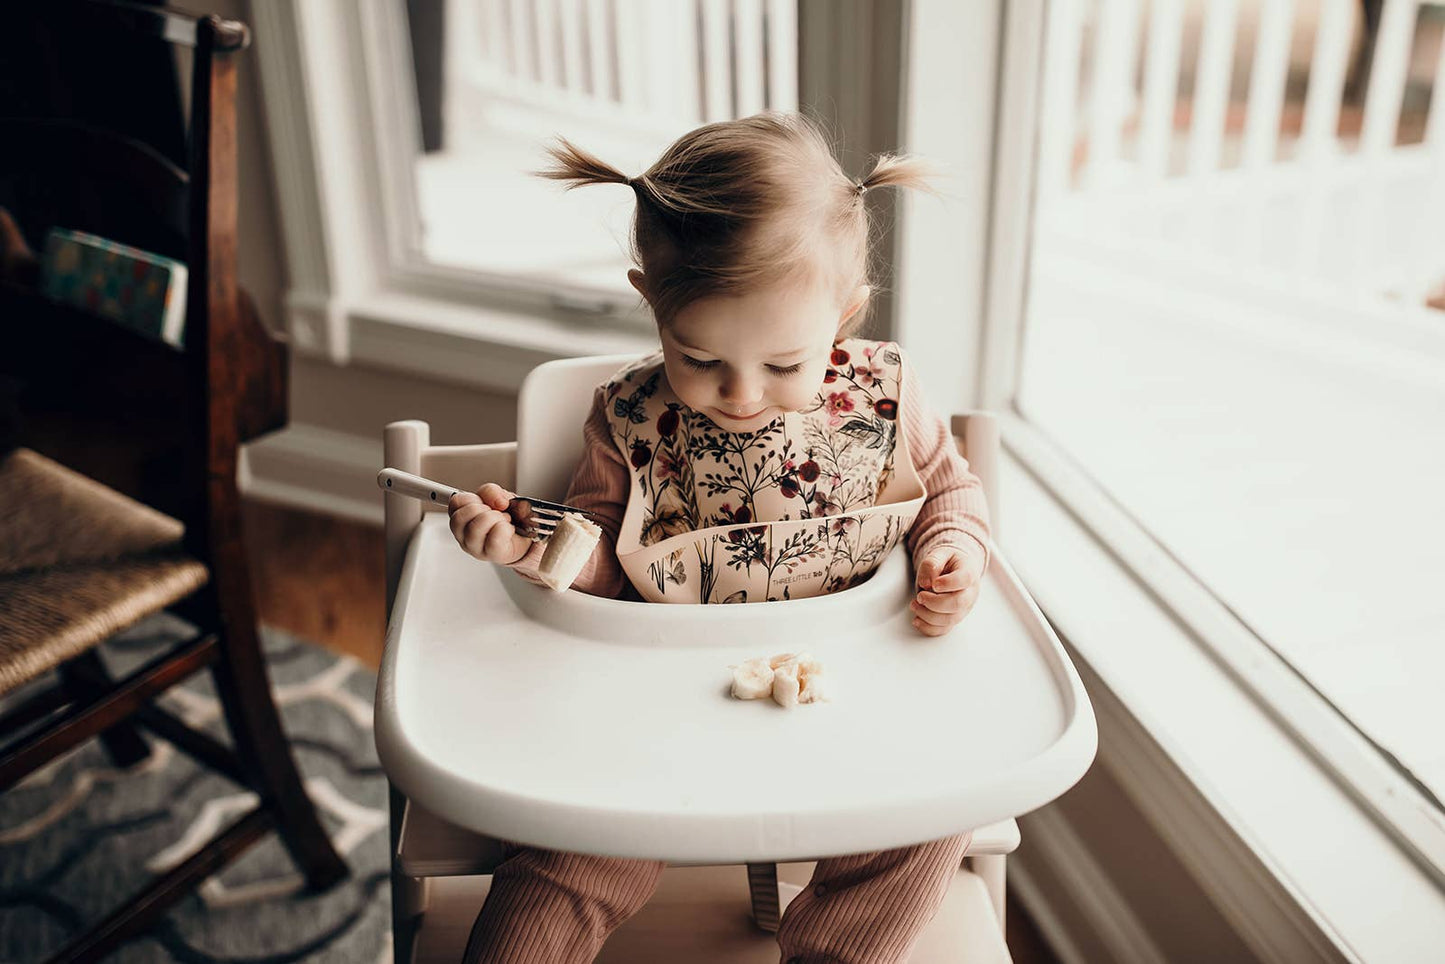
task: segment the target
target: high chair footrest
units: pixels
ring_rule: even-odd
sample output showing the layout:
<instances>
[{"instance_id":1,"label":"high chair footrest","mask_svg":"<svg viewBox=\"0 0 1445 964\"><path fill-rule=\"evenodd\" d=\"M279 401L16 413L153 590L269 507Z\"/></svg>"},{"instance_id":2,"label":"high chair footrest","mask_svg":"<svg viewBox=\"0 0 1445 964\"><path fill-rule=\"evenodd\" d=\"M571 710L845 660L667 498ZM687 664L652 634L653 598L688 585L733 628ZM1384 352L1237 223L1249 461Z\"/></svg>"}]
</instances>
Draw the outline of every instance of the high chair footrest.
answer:
<instances>
[{"instance_id":1,"label":"high chair footrest","mask_svg":"<svg viewBox=\"0 0 1445 964\"><path fill-rule=\"evenodd\" d=\"M396 855L399 869L406 876L421 878L490 874L504 858L500 841L458 826L430 812L413 801L407 800Z\"/></svg>"},{"instance_id":2,"label":"high chair footrest","mask_svg":"<svg viewBox=\"0 0 1445 964\"><path fill-rule=\"evenodd\" d=\"M646 960L687 961L691 964L776 964L779 949L773 936L758 929L750 918L747 880L737 867L668 868L649 904L614 933L596 959L597 964L618 964ZM960 870L940 908L909 957L910 964L1004 964L1011 960L983 881L972 873ZM470 930L490 885L491 877L456 877L434 881L429 909L421 920L414 946L413 964L451 964L461 958ZM801 890L796 883L779 886L784 905Z\"/></svg>"}]
</instances>

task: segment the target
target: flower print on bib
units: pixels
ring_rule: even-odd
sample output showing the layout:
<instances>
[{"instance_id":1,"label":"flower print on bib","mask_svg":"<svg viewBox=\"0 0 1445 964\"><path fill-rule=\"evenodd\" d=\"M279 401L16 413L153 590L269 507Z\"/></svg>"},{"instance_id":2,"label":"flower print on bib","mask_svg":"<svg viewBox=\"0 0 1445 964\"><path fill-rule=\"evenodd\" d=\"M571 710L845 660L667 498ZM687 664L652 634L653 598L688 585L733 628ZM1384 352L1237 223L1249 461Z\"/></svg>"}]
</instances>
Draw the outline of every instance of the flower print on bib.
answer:
<instances>
[{"instance_id":1,"label":"flower print on bib","mask_svg":"<svg viewBox=\"0 0 1445 964\"><path fill-rule=\"evenodd\" d=\"M847 588L867 579L908 530L926 497L900 429L899 410L904 363L897 344L851 339L835 344L823 386L806 409L786 413L754 432L731 433L681 402L668 385L660 355L653 355L619 372L606 386L607 413L613 440L629 466L632 485L617 543L619 561L637 591L648 601L691 603L755 602L814 596Z\"/></svg>"}]
</instances>

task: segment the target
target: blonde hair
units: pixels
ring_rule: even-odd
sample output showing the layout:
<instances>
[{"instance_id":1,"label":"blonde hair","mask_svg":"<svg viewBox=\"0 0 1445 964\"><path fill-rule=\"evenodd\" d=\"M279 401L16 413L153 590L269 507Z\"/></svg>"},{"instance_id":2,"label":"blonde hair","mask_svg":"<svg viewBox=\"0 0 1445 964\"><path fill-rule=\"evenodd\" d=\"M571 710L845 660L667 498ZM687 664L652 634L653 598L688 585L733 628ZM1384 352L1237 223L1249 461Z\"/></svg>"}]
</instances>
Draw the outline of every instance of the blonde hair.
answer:
<instances>
[{"instance_id":1,"label":"blonde hair","mask_svg":"<svg viewBox=\"0 0 1445 964\"><path fill-rule=\"evenodd\" d=\"M613 182L634 188L637 204L632 233L633 256L647 278L648 298L659 324L665 325L686 305L707 297L739 293L748 288L821 271L841 299L868 281L870 226L865 197L867 190L889 186L926 188L926 169L919 160L892 154L879 155L868 175L856 182L844 173L816 124L795 113L767 112L740 119L706 125L682 136L644 173L632 178L563 139L547 150L555 164L538 175L566 182L568 188Z\"/></svg>"}]
</instances>

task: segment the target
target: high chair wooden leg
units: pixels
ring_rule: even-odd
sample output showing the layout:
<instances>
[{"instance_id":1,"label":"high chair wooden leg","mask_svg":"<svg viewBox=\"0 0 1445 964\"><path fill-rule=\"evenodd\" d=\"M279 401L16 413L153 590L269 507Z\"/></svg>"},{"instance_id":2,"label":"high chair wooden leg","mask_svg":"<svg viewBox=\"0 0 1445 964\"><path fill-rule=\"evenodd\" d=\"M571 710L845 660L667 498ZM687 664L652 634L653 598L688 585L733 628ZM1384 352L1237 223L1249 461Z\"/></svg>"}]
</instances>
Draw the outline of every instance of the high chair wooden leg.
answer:
<instances>
[{"instance_id":1,"label":"high chair wooden leg","mask_svg":"<svg viewBox=\"0 0 1445 964\"><path fill-rule=\"evenodd\" d=\"M1005 922L1006 874L1006 856L1001 854L978 854L967 858L971 870L982 879L989 893L1001 931Z\"/></svg>"},{"instance_id":2,"label":"high chair wooden leg","mask_svg":"<svg viewBox=\"0 0 1445 964\"><path fill-rule=\"evenodd\" d=\"M779 929L781 916L777 869L776 863L748 863L747 868L750 894L754 921L761 930L768 933L776 933Z\"/></svg>"},{"instance_id":3,"label":"high chair wooden leg","mask_svg":"<svg viewBox=\"0 0 1445 964\"><path fill-rule=\"evenodd\" d=\"M412 959L418 918L426 912L429 898L429 880L409 876L400 870L398 855L402 823L407 803L405 796L388 779L390 822L390 861L393 955L395 961L408 962Z\"/></svg>"}]
</instances>

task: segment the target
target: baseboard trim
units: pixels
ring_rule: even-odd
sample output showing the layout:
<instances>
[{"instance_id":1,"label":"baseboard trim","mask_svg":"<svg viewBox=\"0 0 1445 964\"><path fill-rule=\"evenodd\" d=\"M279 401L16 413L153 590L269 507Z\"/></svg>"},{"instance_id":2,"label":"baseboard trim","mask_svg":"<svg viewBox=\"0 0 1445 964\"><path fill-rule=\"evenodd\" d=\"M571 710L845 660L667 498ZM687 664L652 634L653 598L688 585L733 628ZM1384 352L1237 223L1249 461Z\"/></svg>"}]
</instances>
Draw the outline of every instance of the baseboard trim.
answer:
<instances>
[{"instance_id":1,"label":"baseboard trim","mask_svg":"<svg viewBox=\"0 0 1445 964\"><path fill-rule=\"evenodd\" d=\"M1029 845L1010 859L1010 882L1043 935L1064 964L1088 964L1090 958L1080 950L1082 946L1106 947L1110 959L1138 964L1167 964L1167 958L1110 878L1059 809L1046 807L1023 818L1022 835ZM1072 933L1054 902L1062 896L1091 933L1086 935ZM1057 880L1063 893L1055 896L1047 893L1034 869L1043 868Z\"/></svg>"},{"instance_id":2,"label":"baseboard trim","mask_svg":"<svg viewBox=\"0 0 1445 964\"><path fill-rule=\"evenodd\" d=\"M1027 865L1015 855L1009 861L1007 886L1025 910L1050 950L1062 964L1092 964L1087 955L1081 951L1074 934L1059 915L1056 903L1050 899Z\"/></svg>"},{"instance_id":3,"label":"baseboard trim","mask_svg":"<svg viewBox=\"0 0 1445 964\"><path fill-rule=\"evenodd\" d=\"M381 494L374 479L384 460L380 433L372 439L301 422L242 448L237 482L243 497L329 515L381 527L383 514Z\"/></svg>"}]
</instances>

